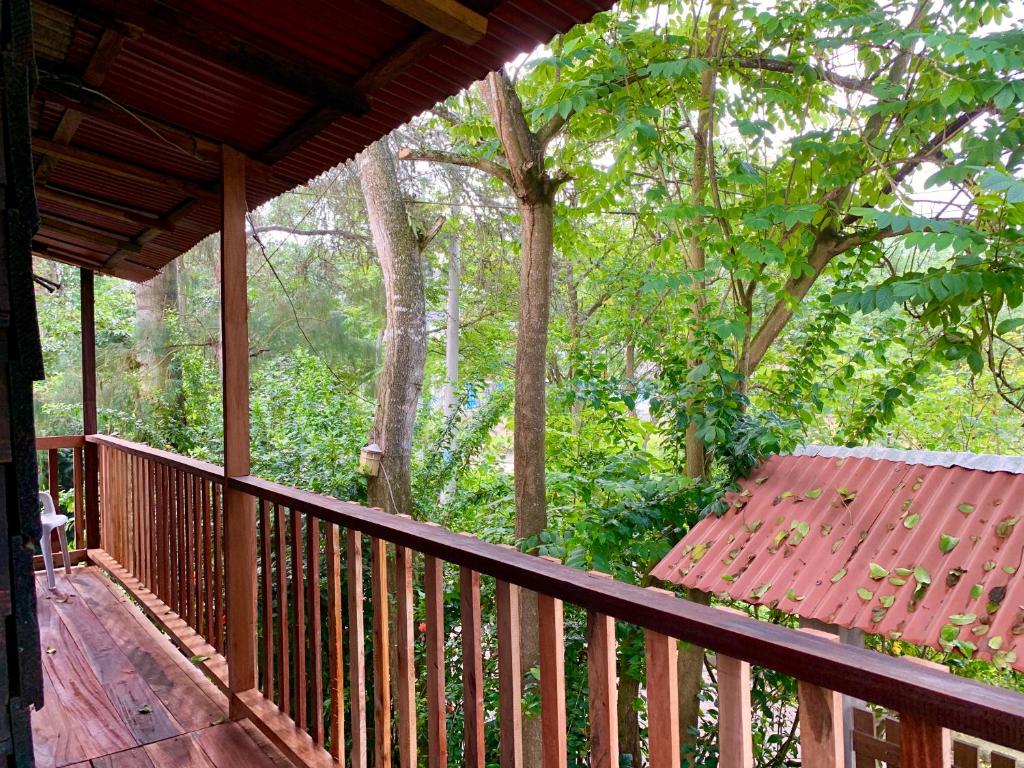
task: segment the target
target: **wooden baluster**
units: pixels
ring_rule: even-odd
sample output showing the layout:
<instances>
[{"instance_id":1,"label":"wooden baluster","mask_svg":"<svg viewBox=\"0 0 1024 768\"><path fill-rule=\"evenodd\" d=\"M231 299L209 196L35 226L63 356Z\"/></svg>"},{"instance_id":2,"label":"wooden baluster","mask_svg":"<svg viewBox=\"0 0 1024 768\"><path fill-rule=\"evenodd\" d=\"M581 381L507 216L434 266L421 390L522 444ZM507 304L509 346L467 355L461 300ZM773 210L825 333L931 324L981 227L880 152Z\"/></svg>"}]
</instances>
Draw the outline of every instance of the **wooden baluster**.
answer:
<instances>
[{"instance_id":1,"label":"wooden baluster","mask_svg":"<svg viewBox=\"0 0 1024 768\"><path fill-rule=\"evenodd\" d=\"M587 643L589 694L589 708L591 731L591 768L618 768L618 739L615 626L613 617L588 610L588 636Z\"/></svg>"},{"instance_id":2,"label":"wooden baluster","mask_svg":"<svg viewBox=\"0 0 1024 768\"><path fill-rule=\"evenodd\" d=\"M567 729L565 693L563 601L538 592L537 596L539 631L541 708L543 768L567 768Z\"/></svg>"},{"instance_id":3,"label":"wooden baluster","mask_svg":"<svg viewBox=\"0 0 1024 768\"><path fill-rule=\"evenodd\" d=\"M263 694L268 700L275 701L274 636L273 601L271 570L271 552L270 519L267 502L259 498L258 503L260 548L260 584L262 600L262 617L263 637L260 664L263 674Z\"/></svg>"},{"instance_id":4,"label":"wooden baluster","mask_svg":"<svg viewBox=\"0 0 1024 768\"><path fill-rule=\"evenodd\" d=\"M168 467L168 477L169 543L170 569L168 585L169 589L170 605L175 612L180 614L179 590L180 582L180 562L178 512L178 496L177 489L178 485L177 470L172 467Z\"/></svg>"},{"instance_id":5,"label":"wooden baluster","mask_svg":"<svg viewBox=\"0 0 1024 768\"><path fill-rule=\"evenodd\" d=\"M203 556L205 537L203 529L202 492L203 479L195 474L192 478L192 501L194 537L195 587L195 621L194 628L199 635L204 635L206 606L205 604Z\"/></svg>"},{"instance_id":6,"label":"wooden baluster","mask_svg":"<svg viewBox=\"0 0 1024 768\"><path fill-rule=\"evenodd\" d=\"M372 646L374 679L374 701L375 767L380 768L391 768L391 745L390 668L389 607L386 541L371 537L371 589L373 612L373 641Z\"/></svg>"},{"instance_id":7,"label":"wooden baluster","mask_svg":"<svg viewBox=\"0 0 1024 768\"><path fill-rule=\"evenodd\" d=\"M950 731L941 726L909 714L901 713L899 719L900 768L944 768L952 764L952 741ZM948 673L948 667L937 663L913 657L905 657L907 662ZM996 768L997 761L993 758L992 767Z\"/></svg>"},{"instance_id":8,"label":"wooden baluster","mask_svg":"<svg viewBox=\"0 0 1024 768\"><path fill-rule=\"evenodd\" d=\"M798 680L799 724L801 764L812 768L841 768L845 763L844 733L842 695L837 692L823 688ZM800 630L829 641L838 641L838 636L807 628Z\"/></svg>"},{"instance_id":9,"label":"wooden baluster","mask_svg":"<svg viewBox=\"0 0 1024 768\"><path fill-rule=\"evenodd\" d=\"M462 630L463 664L464 757L466 768L485 768L485 757L484 711L483 707L484 691L481 639L481 615L479 573L460 566L460 601Z\"/></svg>"},{"instance_id":10,"label":"wooden baluster","mask_svg":"<svg viewBox=\"0 0 1024 768\"><path fill-rule=\"evenodd\" d=\"M147 489L146 478L146 460L140 456L136 458L135 489L138 533L137 538L139 570L139 577L143 584L148 587L151 582L148 575L147 566L147 520L146 516L148 508L146 494Z\"/></svg>"},{"instance_id":11,"label":"wooden baluster","mask_svg":"<svg viewBox=\"0 0 1024 768\"><path fill-rule=\"evenodd\" d=\"M417 768L417 746L414 638L413 631L414 612L413 593L413 552L405 547L395 546L395 576L397 648L397 709L399 758L401 768Z\"/></svg>"},{"instance_id":12,"label":"wooden baluster","mask_svg":"<svg viewBox=\"0 0 1024 768\"><path fill-rule=\"evenodd\" d=\"M748 663L718 653L717 658L717 675L719 714L719 768L751 768L753 761L751 722L751 688L750 667Z\"/></svg>"},{"instance_id":13,"label":"wooden baluster","mask_svg":"<svg viewBox=\"0 0 1024 768\"><path fill-rule=\"evenodd\" d=\"M677 669L677 643L675 639L650 630L645 630L645 650L647 669L647 681L649 749L649 768L678 768L680 759L679 707Z\"/></svg>"},{"instance_id":14,"label":"wooden baluster","mask_svg":"<svg viewBox=\"0 0 1024 768\"><path fill-rule=\"evenodd\" d=\"M204 631L204 635L211 644L215 643L215 615L213 561L214 537L214 522L211 511L211 483L205 479L202 484L202 512L204 519L204 557L205 587L206 623ZM269 569L269 558L266 565ZM269 530L267 534L269 540Z\"/></svg>"},{"instance_id":15,"label":"wooden baluster","mask_svg":"<svg viewBox=\"0 0 1024 768\"><path fill-rule=\"evenodd\" d=\"M225 608L226 598L224 582L224 540L223 505L223 487L220 483L213 487L214 552L215 587L218 610L216 618L216 641L215 646L223 654L225 649ZM283 600L283 594L279 599Z\"/></svg>"},{"instance_id":16,"label":"wooden baluster","mask_svg":"<svg viewBox=\"0 0 1024 768\"><path fill-rule=\"evenodd\" d=\"M953 741L953 759L952 764L953 768L978 768L978 748L974 745L959 741ZM991 764L992 768L1016 768L1015 761L1008 765L997 767L995 759L991 759ZM997 757L993 753L992 758Z\"/></svg>"},{"instance_id":17,"label":"wooden baluster","mask_svg":"<svg viewBox=\"0 0 1024 768\"><path fill-rule=\"evenodd\" d=\"M84 545L85 522L84 517L85 510L84 497L84 476L83 472L84 454L84 448L74 448L72 455L73 462L74 506L74 549L82 549Z\"/></svg>"},{"instance_id":18,"label":"wooden baluster","mask_svg":"<svg viewBox=\"0 0 1024 768\"><path fill-rule=\"evenodd\" d=\"M340 550L340 528L336 525L328 524L325 533L325 553L327 590L328 662L329 686L327 694L331 703L331 710L328 731L330 755L344 768L344 709L342 596L341 592L342 578Z\"/></svg>"},{"instance_id":19,"label":"wooden baluster","mask_svg":"<svg viewBox=\"0 0 1024 768\"><path fill-rule=\"evenodd\" d=\"M444 585L443 562L431 556L424 556L424 578L426 634L428 758L428 768L447 768L448 762L446 719L447 705L445 675L445 640Z\"/></svg>"},{"instance_id":20,"label":"wooden baluster","mask_svg":"<svg viewBox=\"0 0 1024 768\"><path fill-rule=\"evenodd\" d=\"M59 454L57 449L49 449L47 453L48 485L48 491L56 510L60 512L59 493Z\"/></svg>"},{"instance_id":21,"label":"wooden baluster","mask_svg":"<svg viewBox=\"0 0 1024 768\"><path fill-rule=\"evenodd\" d=\"M365 677L365 646L362 538L360 532L349 529L346 535L346 562L348 574L349 646L350 669L349 676L352 750L351 761L353 768L367 768L366 688Z\"/></svg>"},{"instance_id":22,"label":"wooden baluster","mask_svg":"<svg viewBox=\"0 0 1024 768\"><path fill-rule=\"evenodd\" d=\"M496 580L496 604L498 641L500 760L500 768L523 768L522 720L522 686L519 587L502 580Z\"/></svg>"},{"instance_id":23,"label":"wooden baluster","mask_svg":"<svg viewBox=\"0 0 1024 768\"><path fill-rule=\"evenodd\" d=\"M303 567L302 514L294 509L289 510L291 527L291 551L294 619L293 654L295 662L294 687L294 719L299 728L305 729L308 723L307 714L306 626L305 582L303 576Z\"/></svg>"},{"instance_id":24,"label":"wooden baluster","mask_svg":"<svg viewBox=\"0 0 1024 768\"><path fill-rule=\"evenodd\" d=\"M158 463L155 465L157 498L155 523L156 537L154 554L156 558L156 594L163 602L168 602L167 593L167 565L169 561L169 552L167 546L167 532L166 528L167 512L166 469L165 465Z\"/></svg>"},{"instance_id":25,"label":"wooden baluster","mask_svg":"<svg viewBox=\"0 0 1024 768\"><path fill-rule=\"evenodd\" d=\"M322 642L321 611L320 549L319 520L310 514L306 516L306 565L308 582L307 591L308 601L309 651L312 670L309 732L316 744L324 746Z\"/></svg>"},{"instance_id":26,"label":"wooden baluster","mask_svg":"<svg viewBox=\"0 0 1024 768\"><path fill-rule=\"evenodd\" d=\"M279 612L278 623L278 645L279 693L279 707L286 714L292 714L291 695L289 636L290 627L289 612L286 536L285 520L286 512L283 507L274 504L274 519L276 546L276 567L278 608Z\"/></svg>"}]
</instances>

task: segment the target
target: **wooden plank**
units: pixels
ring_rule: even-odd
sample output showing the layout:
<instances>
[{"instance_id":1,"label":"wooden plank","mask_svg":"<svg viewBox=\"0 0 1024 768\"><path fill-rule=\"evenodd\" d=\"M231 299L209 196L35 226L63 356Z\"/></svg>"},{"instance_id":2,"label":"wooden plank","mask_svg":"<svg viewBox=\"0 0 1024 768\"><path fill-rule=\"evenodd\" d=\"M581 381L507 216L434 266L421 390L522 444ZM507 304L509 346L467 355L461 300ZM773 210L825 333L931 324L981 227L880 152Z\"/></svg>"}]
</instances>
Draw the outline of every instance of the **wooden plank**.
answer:
<instances>
[{"instance_id":1,"label":"wooden plank","mask_svg":"<svg viewBox=\"0 0 1024 768\"><path fill-rule=\"evenodd\" d=\"M224 526L223 503L224 494L222 484L216 483L212 486L213 490L214 553L214 576L215 598L217 607L216 622L216 636L215 647L223 654L225 649L226 598L224 580Z\"/></svg>"},{"instance_id":2,"label":"wooden plank","mask_svg":"<svg viewBox=\"0 0 1024 768\"><path fill-rule=\"evenodd\" d=\"M313 742L310 736L263 696L258 690L253 689L236 695L237 705L245 715L294 765L304 768L338 768L338 765L328 753ZM227 763L234 768L236 763Z\"/></svg>"},{"instance_id":3,"label":"wooden plank","mask_svg":"<svg viewBox=\"0 0 1024 768\"><path fill-rule=\"evenodd\" d=\"M54 448L60 449L67 448L82 448L85 444L85 439L84 435L59 435L57 436L36 436L35 441L35 446L37 451L47 451Z\"/></svg>"},{"instance_id":4,"label":"wooden plank","mask_svg":"<svg viewBox=\"0 0 1024 768\"><path fill-rule=\"evenodd\" d=\"M177 738L146 746L145 751L156 766L174 766L184 768L220 768L207 755L197 741L196 734L187 734ZM248 761L249 754L240 754L236 760L224 765L243 765Z\"/></svg>"},{"instance_id":5,"label":"wooden plank","mask_svg":"<svg viewBox=\"0 0 1024 768\"><path fill-rule=\"evenodd\" d=\"M182 727L164 705L161 699L145 681L125 654L122 643L115 642L85 601L70 596L67 600L49 600L80 650L81 654L138 745L153 742L183 733Z\"/></svg>"},{"instance_id":6,"label":"wooden plank","mask_svg":"<svg viewBox=\"0 0 1024 768\"><path fill-rule=\"evenodd\" d=\"M276 768L270 760L255 744L238 723L224 723L197 732L192 736L216 768L226 768L231 765L247 768Z\"/></svg>"},{"instance_id":7,"label":"wooden plank","mask_svg":"<svg viewBox=\"0 0 1024 768\"><path fill-rule=\"evenodd\" d=\"M181 761L176 761L172 763L155 763L144 745L123 752L96 758L91 761L92 768L159 768L164 765L172 764L186 768L191 768L192 764ZM175 738L189 738L185 736Z\"/></svg>"},{"instance_id":8,"label":"wooden plank","mask_svg":"<svg viewBox=\"0 0 1024 768\"><path fill-rule=\"evenodd\" d=\"M372 537L370 541L371 555L371 591L373 614L372 660L373 668L374 734L375 740L374 747L375 767L380 768L391 768L391 685L389 619L389 606L386 541Z\"/></svg>"},{"instance_id":9,"label":"wooden plank","mask_svg":"<svg viewBox=\"0 0 1024 768\"><path fill-rule=\"evenodd\" d=\"M398 728L399 765L403 768L417 768L417 719L415 682L416 678L413 629L414 613L413 590L413 552L403 547L395 547L395 586L397 650L396 656L397 692L396 713Z\"/></svg>"},{"instance_id":10,"label":"wooden plank","mask_svg":"<svg viewBox=\"0 0 1024 768\"><path fill-rule=\"evenodd\" d=\"M78 736L78 724L64 706L44 665L43 674L44 707L31 715L35 764L36 768L53 768L87 756L96 749L90 742L83 746ZM89 768L89 762L79 764Z\"/></svg>"},{"instance_id":11,"label":"wooden plank","mask_svg":"<svg viewBox=\"0 0 1024 768\"><path fill-rule=\"evenodd\" d=\"M244 155L225 145L222 149L221 322L225 477L248 475L250 467L248 302L247 298L246 159ZM236 693L254 688L257 683L256 656L256 523L254 499L228 485L225 490L224 547L226 586L227 642L226 655L230 662L230 688Z\"/></svg>"},{"instance_id":12,"label":"wooden plank","mask_svg":"<svg viewBox=\"0 0 1024 768\"><path fill-rule=\"evenodd\" d=\"M73 508L74 520L74 538L73 549L83 549L85 545L85 530L84 473L84 447L73 447L73 472L74 504Z\"/></svg>"},{"instance_id":13,"label":"wooden plank","mask_svg":"<svg viewBox=\"0 0 1024 768\"><path fill-rule=\"evenodd\" d=\"M678 768L680 757L679 713L677 663L677 641L673 638L647 629L644 634L647 669L647 685L649 740L649 768Z\"/></svg>"},{"instance_id":14,"label":"wooden plank","mask_svg":"<svg viewBox=\"0 0 1024 768\"><path fill-rule=\"evenodd\" d=\"M565 696L564 638L563 606L562 601L540 592L537 596L539 630L541 707L542 729L542 749L544 760L544 768L567 768L567 726Z\"/></svg>"},{"instance_id":15,"label":"wooden plank","mask_svg":"<svg viewBox=\"0 0 1024 768\"><path fill-rule=\"evenodd\" d=\"M591 740L591 767L596 768L619 768L618 739L615 624L611 617L588 610L588 631L587 646Z\"/></svg>"},{"instance_id":16,"label":"wooden plank","mask_svg":"<svg viewBox=\"0 0 1024 768\"><path fill-rule=\"evenodd\" d=\"M845 763L845 750L842 694L798 680L800 751L802 764L819 768L841 768ZM838 637L832 634L806 628L800 631L816 634L829 641L838 642Z\"/></svg>"},{"instance_id":17,"label":"wooden plank","mask_svg":"<svg viewBox=\"0 0 1024 768\"><path fill-rule=\"evenodd\" d=\"M307 728L307 692L308 686L306 656L307 633L305 587L303 560L302 514L294 510L290 510L290 544L292 599L292 627L294 631L292 642L292 651L294 662L294 700L293 718L300 729Z\"/></svg>"},{"instance_id":18,"label":"wooden plank","mask_svg":"<svg viewBox=\"0 0 1024 768\"><path fill-rule=\"evenodd\" d=\"M178 654L156 630L150 621L139 614L126 602L127 598L116 596L105 579L92 568L76 574L75 584L80 596L86 601L102 627L122 649L133 667L184 730L190 731L205 727L221 718L224 713L215 701L187 673L188 669L177 658Z\"/></svg>"},{"instance_id":19,"label":"wooden plank","mask_svg":"<svg viewBox=\"0 0 1024 768\"><path fill-rule=\"evenodd\" d=\"M71 763L135 747L138 743L96 676L75 640L56 611L52 600L46 600L42 593L46 590L40 586L37 591L39 625L43 667L51 686L47 700L59 699L68 727L73 729L73 737L58 745L63 748L78 747L81 752L58 754L55 760L58 765Z\"/></svg>"},{"instance_id":20,"label":"wooden plank","mask_svg":"<svg viewBox=\"0 0 1024 768\"><path fill-rule=\"evenodd\" d=\"M950 731L937 723L912 715L901 713L898 725L898 739L900 746L900 768L944 768L952 763L952 740ZM914 657L906 657L906 661L912 664L948 674L949 668L944 665ZM887 723L886 735L889 739L889 727Z\"/></svg>"},{"instance_id":21,"label":"wooden plank","mask_svg":"<svg viewBox=\"0 0 1024 768\"><path fill-rule=\"evenodd\" d=\"M263 635L261 647L260 664L263 679L262 692L271 701L276 700L274 658L275 654L274 631L275 626L273 602L270 518L267 501L258 500L260 548L260 587L262 602L262 621Z\"/></svg>"},{"instance_id":22,"label":"wooden plank","mask_svg":"<svg viewBox=\"0 0 1024 768\"><path fill-rule=\"evenodd\" d=\"M387 4L428 27L466 45L476 45L487 33L487 19L464 5L454 0L382 0Z\"/></svg>"},{"instance_id":23,"label":"wooden plank","mask_svg":"<svg viewBox=\"0 0 1024 768\"><path fill-rule=\"evenodd\" d=\"M724 768L751 768L753 764L753 756L751 722L751 681L749 664L722 654L716 654L717 662L718 705L719 715L719 767Z\"/></svg>"},{"instance_id":24,"label":"wooden plank","mask_svg":"<svg viewBox=\"0 0 1024 768\"><path fill-rule=\"evenodd\" d=\"M349 649L350 669L349 676L351 724L350 729L352 742L350 763L355 768L367 768L367 746L365 659L365 647L362 537L358 530L349 529L346 533L346 547L347 589L349 624Z\"/></svg>"},{"instance_id":25,"label":"wooden plank","mask_svg":"<svg viewBox=\"0 0 1024 768\"><path fill-rule=\"evenodd\" d=\"M94 275L90 270L82 269L80 273L80 306L83 424L84 435L96 434L98 427L96 400L96 361ZM86 444L83 457L84 465L84 490L86 545L90 548L98 548L102 546L100 534L99 481L99 461L98 450L95 445Z\"/></svg>"},{"instance_id":26,"label":"wooden plank","mask_svg":"<svg viewBox=\"0 0 1024 768\"><path fill-rule=\"evenodd\" d=\"M343 671L344 657L343 650L342 597L341 588L342 582L340 530L337 526L327 525L325 533L325 550L327 593L328 663L328 688L327 695L330 700L330 718L328 730L329 752L342 768L345 763L344 740L344 690Z\"/></svg>"},{"instance_id":27,"label":"wooden plank","mask_svg":"<svg viewBox=\"0 0 1024 768\"><path fill-rule=\"evenodd\" d=\"M310 698L310 713L309 732L315 743L321 746L325 745L323 707L323 683L321 607L321 584L319 520L309 515L306 520L306 564L308 611L308 629L310 672L309 694Z\"/></svg>"},{"instance_id":28,"label":"wooden plank","mask_svg":"<svg viewBox=\"0 0 1024 768\"><path fill-rule=\"evenodd\" d=\"M499 579L495 584L498 646L499 704L499 719L500 735L499 742L500 768L523 768L522 721L522 684L519 588Z\"/></svg>"},{"instance_id":29,"label":"wooden plank","mask_svg":"<svg viewBox=\"0 0 1024 768\"><path fill-rule=\"evenodd\" d=\"M468 768L485 768L484 700L484 683L482 663L482 629L479 573L463 567L460 571L460 602L462 633L463 665L464 764Z\"/></svg>"},{"instance_id":30,"label":"wooden plank","mask_svg":"<svg viewBox=\"0 0 1024 768\"><path fill-rule=\"evenodd\" d=\"M218 483L222 483L224 479L224 471L220 466L206 462L182 456L171 452L153 448L146 445L107 435L98 435L94 434L85 436L86 445L100 445L109 447L130 455L139 455L167 466Z\"/></svg>"},{"instance_id":31,"label":"wooden plank","mask_svg":"<svg viewBox=\"0 0 1024 768\"><path fill-rule=\"evenodd\" d=\"M445 675L445 641L444 582L443 563L434 557L424 556L424 581L426 634L427 726L428 768L447 768L448 760L446 725L447 701Z\"/></svg>"},{"instance_id":32,"label":"wooden plank","mask_svg":"<svg viewBox=\"0 0 1024 768\"><path fill-rule=\"evenodd\" d=\"M211 506L211 497L212 484L204 478L202 484L202 505L205 531L204 540L205 599L205 603L207 607L206 624L204 635L211 643L215 643L215 629L216 607L214 596L214 547L215 537L214 528L215 522L213 518Z\"/></svg>"},{"instance_id":33,"label":"wooden plank","mask_svg":"<svg viewBox=\"0 0 1024 768\"><path fill-rule=\"evenodd\" d=\"M278 704L283 712L288 715L292 715L291 682L290 668L291 666L290 641L289 637L290 627L288 589L288 564L285 519L287 515L285 508L274 505L274 523L275 529L277 593L279 612L277 627L277 664L279 672L279 695Z\"/></svg>"}]
</instances>

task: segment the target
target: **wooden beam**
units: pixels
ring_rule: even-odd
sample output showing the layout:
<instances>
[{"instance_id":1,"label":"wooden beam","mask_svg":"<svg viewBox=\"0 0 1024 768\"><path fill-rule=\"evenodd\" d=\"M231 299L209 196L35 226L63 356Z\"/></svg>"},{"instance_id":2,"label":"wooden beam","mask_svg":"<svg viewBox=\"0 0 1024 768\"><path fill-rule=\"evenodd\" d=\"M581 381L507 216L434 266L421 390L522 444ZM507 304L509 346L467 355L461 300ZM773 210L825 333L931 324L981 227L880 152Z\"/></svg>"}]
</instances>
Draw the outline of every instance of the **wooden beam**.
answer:
<instances>
[{"instance_id":1,"label":"wooden beam","mask_svg":"<svg viewBox=\"0 0 1024 768\"><path fill-rule=\"evenodd\" d=\"M310 61L283 57L270 47L261 47L197 17L180 11L155 0L134 0L130 4L114 0L86 0L82 3L71 0L49 0L61 7L68 7L78 16L106 26L120 24L138 28L142 34L153 37L205 60L230 69L240 70L270 86L303 96L313 102L353 115L362 115L369 111L369 104L364 95L342 77Z\"/></svg>"},{"instance_id":2,"label":"wooden beam","mask_svg":"<svg viewBox=\"0 0 1024 768\"><path fill-rule=\"evenodd\" d=\"M190 196L219 201L219 196L216 190L194 181L132 163L100 153L78 147L67 146L38 136L33 136L33 150L47 156L51 156L71 162L82 167L104 171L112 175L153 186L170 189Z\"/></svg>"},{"instance_id":3,"label":"wooden beam","mask_svg":"<svg viewBox=\"0 0 1024 768\"><path fill-rule=\"evenodd\" d=\"M102 248L133 248L130 238L115 232L91 225L78 223L56 214L45 214L41 216L42 228L39 235L46 236L46 230L82 240Z\"/></svg>"},{"instance_id":4,"label":"wooden beam","mask_svg":"<svg viewBox=\"0 0 1024 768\"><path fill-rule=\"evenodd\" d=\"M83 414L83 435L95 434L98 430L97 405L94 275L91 270L81 269L80 275L81 351ZM87 443L84 450L86 543L90 548L97 549L102 545L99 509L99 469L98 446Z\"/></svg>"},{"instance_id":5,"label":"wooden beam","mask_svg":"<svg viewBox=\"0 0 1024 768\"><path fill-rule=\"evenodd\" d=\"M224 468L225 477L246 476L250 469L248 305L247 301L246 178L246 158L240 153L226 146L222 150L221 314L223 373ZM255 498L235 489L225 488L224 517L224 535L227 611L227 656L231 661L229 669L230 715L236 719L245 716L245 708L239 705L238 695L256 687L256 601L257 595Z\"/></svg>"},{"instance_id":6,"label":"wooden beam","mask_svg":"<svg viewBox=\"0 0 1024 768\"><path fill-rule=\"evenodd\" d=\"M49 201L82 211L96 214L113 220L135 225L143 226L149 229L155 228L162 232L174 231L173 224L167 224L161 223L159 214L145 215L126 210L114 203L87 198L46 187L37 187L37 195L39 199Z\"/></svg>"},{"instance_id":7,"label":"wooden beam","mask_svg":"<svg viewBox=\"0 0 1024 768\"><path fill-rule=\"evenodd\" d=\"M109 28L104 30L82 77L82 82L91 87L99 87L105 79L106 75L123 46L127 36L122 31ZM53 140L58 143L66 144L70 143L82 120L82 114L69 108L61 118L53 134ZM35 176L38 187L45 185L49 175L56 166L59 160L52 156L45 158L36 171Z\"/></svg>"},{"instance_id":8,"label":"wooden beam","mask_svg":"<svg viewBox=\"0 0 1024 768\"><path fill-rule=\"evenodd\" d=\"M383 0L384 3L423 24L433 30L467 45L476 45L487 33L487 19L464 5L454 0Z\"/></svg>"},{"instance_id":9,"label":"wooden beam","mask_svg":"<svg viewBox=\"0 0 1024 768\"><path fill-rule=\"evenodd\" d=\"M293 151L331 125L345 113L330 107L317 107L303 118L283 135L277 139L258 156L261 162L272 165L283 159Z\"/></svg>"}]
</instances>

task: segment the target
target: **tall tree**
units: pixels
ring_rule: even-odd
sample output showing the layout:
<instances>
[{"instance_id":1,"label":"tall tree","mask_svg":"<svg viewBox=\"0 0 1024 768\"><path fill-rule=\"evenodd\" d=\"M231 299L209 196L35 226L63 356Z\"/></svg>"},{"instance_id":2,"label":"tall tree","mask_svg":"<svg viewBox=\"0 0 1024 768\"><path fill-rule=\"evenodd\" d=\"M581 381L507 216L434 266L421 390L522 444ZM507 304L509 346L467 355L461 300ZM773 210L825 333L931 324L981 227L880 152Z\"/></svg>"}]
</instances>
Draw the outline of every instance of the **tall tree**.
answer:
<instances>
[{"instance_id":1,"label":"tall tree","mask_svg":"<svg viewBox=\"0 0 1024 768\"><path fill-rule=\"evenodd\" d=\"M370 503L392 513L411 514L413 507L411 483L411 459L413 432L423 379L427 344L426 317L421 252L426 243L418 236L411 223L399 183L393 155L383 139L368 147L357 159L360 186L365 202L369 225L384 277L386 314L384 338L384 362L378 381L376 415L369 440L378 444L383 453L379 473L367 482Z\"/></svg>"},{"instance_id":2,"label":"tall tree","mask_svg":"<svg viewBox=\"0 0 1024 768\"><path fill-rule=\"evenodd\" d=\"M151 408L174 389L170 342L170 314L178 310L179 297L178 284L178 261L172 261L158 274L148 281L137 285L135 290L136 306L135 349L136 359L139 366L139 394L143 407Z\"/></svg>"}]
</instances>

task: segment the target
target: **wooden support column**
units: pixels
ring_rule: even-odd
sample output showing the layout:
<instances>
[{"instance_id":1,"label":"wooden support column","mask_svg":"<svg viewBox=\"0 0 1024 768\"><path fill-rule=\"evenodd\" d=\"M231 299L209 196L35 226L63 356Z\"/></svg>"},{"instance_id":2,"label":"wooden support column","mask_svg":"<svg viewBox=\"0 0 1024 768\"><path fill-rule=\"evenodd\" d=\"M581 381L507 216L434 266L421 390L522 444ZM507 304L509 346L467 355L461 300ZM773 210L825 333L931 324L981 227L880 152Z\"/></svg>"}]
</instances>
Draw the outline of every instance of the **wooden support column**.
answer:
<instances>
[{"instance_id":1,"label":"wooden support column","mask_svg":"<svg viewBox=\"0 0 1024 768\"><path fill-rule=\"evenodd\" d=\"M98 429L96 383L96 354L94 274L90 269L80 269L80 306L82 351L81 358L82 377L83 431L85 435L97 434ZM84 476L84 509L86 524L86 545L91 549L98 549L102 547L99 505L99 466L98 445L86 443L83 452ZM76 547L82 546L76 541Z\"/></svg>"},{"instance_id":2,"label":"wooden support column","mask_svg":"<svg viewBox=\"0 0 1024 768\"><path fill-rule=\"evenodd\" d=\"M799 720L801 763L812 768L843 768L845 761L843 698L839 693L798 680ZM838 641L838 636L813 629L802 629L806 633L816 635L830 641Z\"/></svg>"},{"instance_id":3,"label":"wooden support column","mask_svg":"<svg viewBox=\"0 0 1024 768\"><path fill-rule=\"evenodd\" d=\"M250 470L248 307L247 301L246 186L246 157L233 149L224 145L222 152L221 313L221 331L223 366L224 469L226 478L248 475ZM226 577L227 649L231 717L237 719L245 716L236 695L256 687L256 582L256 510L253 498L224 484L224 550Z\"/></svg>"},{"instance_id":4,"label":"wooden support column","mask_svg":"<svg viewBox=\"0 0 1024 768\"><path fill-rule=\"evenodd\" d=\"M900 764L902 768L943 768L952 765L952 738L949 730L931 722L900 712L899 725L900 751ZM948 668L943 665L913 657L905 657L908 663L913 663L939 671L948 672ZM997 761L993 759L992 764L996 765Z\"/></svg>"}]
</instances>

